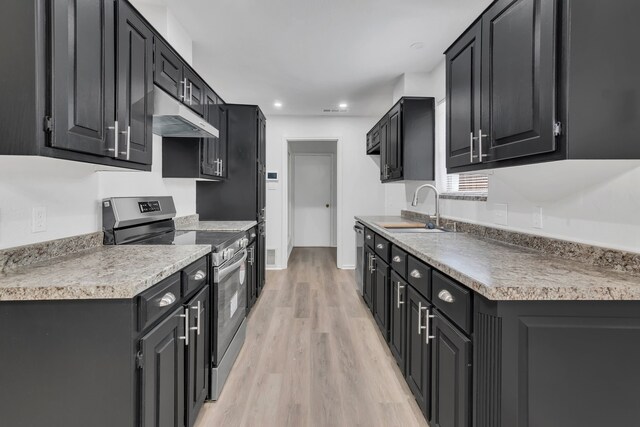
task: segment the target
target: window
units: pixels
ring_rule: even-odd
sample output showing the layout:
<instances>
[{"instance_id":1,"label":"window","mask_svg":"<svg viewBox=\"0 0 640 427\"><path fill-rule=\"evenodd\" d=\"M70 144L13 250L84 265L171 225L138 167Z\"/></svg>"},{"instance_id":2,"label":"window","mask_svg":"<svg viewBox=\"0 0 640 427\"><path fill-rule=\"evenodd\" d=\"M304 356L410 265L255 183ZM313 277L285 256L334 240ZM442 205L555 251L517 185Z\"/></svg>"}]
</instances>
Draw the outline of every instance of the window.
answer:
<instances>
[{"instance_id":1,"label":"window","mask_svg":"<svg viewBox=\"0 0 640 427\"><path fill-rule=\"evenodd\" d=\"M438 188L444 193L457 193L461 196L470 195L475 195L486 196L488 189L488 176L485 174L446 174L446 102L443 100L436 105L436 142L437 174Z\"/></svg>"}]
</instances>

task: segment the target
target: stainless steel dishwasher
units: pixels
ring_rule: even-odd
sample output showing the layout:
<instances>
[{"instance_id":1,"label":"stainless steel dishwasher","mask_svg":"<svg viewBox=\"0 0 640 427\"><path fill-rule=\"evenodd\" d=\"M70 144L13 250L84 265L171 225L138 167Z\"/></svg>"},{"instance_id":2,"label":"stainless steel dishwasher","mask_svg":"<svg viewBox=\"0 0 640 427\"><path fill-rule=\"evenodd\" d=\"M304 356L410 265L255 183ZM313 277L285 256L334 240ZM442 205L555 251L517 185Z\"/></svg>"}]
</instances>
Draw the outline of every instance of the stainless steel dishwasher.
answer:
<instances>
[{"instance_id":1,"label":"stainless steel dishwasher","mask_svg":"<svg viewBox=\"0 0 640 427\"><path fill-rule=\"evenodd\" d=\"M355 276L358 291L361 296L363 293L363 275L364 253L364 226L360 223L355 223L354 230L356 234L356 265Z\"/></svg>"}]
</instances>

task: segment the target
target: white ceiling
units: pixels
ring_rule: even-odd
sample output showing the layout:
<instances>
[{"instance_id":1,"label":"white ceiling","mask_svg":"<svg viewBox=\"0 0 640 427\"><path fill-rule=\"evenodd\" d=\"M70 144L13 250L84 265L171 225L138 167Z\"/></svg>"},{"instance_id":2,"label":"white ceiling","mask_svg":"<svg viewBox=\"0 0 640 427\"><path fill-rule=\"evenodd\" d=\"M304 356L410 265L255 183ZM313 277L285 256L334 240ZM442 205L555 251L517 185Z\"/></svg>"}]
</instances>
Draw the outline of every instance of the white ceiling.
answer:
<instances>
[{"instance_id":1,"label":"white ceiling","mask_svg":"<svg viewBox=\"0 0 640 427\"><path fill-rule=\"evenodd\" d=\"M429 72L443 59L442 53L481 12L492 0L140 0L144 2L167 6L193 39L194 67L227 102L257 104L268 114L322 114L322 108L336 108L340 102L348 102L350 115L379 115L391 106L393 84L404 72ZM411 49L410 45L417 42L424 43L423 49ZM276 99L284 104L278 111L273 105Z\"/></svg>"}]
</instances>

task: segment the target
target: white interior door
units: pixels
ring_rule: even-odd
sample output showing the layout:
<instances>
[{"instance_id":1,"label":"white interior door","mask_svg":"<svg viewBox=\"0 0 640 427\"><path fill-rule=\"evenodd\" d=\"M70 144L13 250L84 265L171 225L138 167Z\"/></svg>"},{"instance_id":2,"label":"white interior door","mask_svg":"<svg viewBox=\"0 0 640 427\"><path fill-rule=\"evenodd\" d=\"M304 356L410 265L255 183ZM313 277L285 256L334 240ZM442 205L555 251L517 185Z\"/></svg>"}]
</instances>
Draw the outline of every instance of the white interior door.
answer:
<instances>
[{"instance_id":1,"label":"white interior door","mask_svg":"<svg viewBox=\"0 0 640 427\"><path fill-rule=\"evenodd\" d=\"M298 247L326 247L331 246L331 211L332 159L331 155L315 154L296 154L294 161L294 244Z\"/></svg>"}]
</instances>

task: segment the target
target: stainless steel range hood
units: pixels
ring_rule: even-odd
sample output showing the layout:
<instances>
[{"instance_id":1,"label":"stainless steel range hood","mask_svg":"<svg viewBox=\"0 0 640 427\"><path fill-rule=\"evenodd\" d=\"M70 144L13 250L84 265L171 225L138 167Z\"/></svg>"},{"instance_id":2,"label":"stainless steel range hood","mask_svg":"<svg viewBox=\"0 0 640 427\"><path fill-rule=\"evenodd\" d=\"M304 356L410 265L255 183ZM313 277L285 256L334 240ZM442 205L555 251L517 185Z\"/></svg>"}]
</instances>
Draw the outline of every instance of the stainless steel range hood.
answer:
<instances>
[{"instance_id":1,"label":"stainless steel range hood","mask_svg":"<svg viewBox=\"0 0 640 427\"><path fill-rule=\"evenodd\" d=\"M154 104L153 127L153 133L165 137L198 138L208 138L219 137L219 133L217 129L193 112L189 108L170 96L163 90L154 86Z\"/></svg>"}]
</instances>

